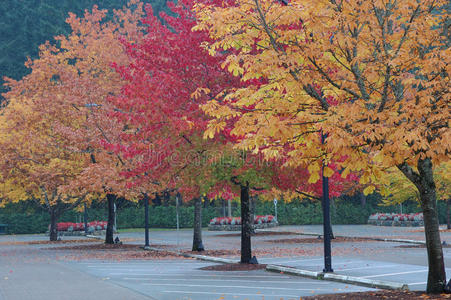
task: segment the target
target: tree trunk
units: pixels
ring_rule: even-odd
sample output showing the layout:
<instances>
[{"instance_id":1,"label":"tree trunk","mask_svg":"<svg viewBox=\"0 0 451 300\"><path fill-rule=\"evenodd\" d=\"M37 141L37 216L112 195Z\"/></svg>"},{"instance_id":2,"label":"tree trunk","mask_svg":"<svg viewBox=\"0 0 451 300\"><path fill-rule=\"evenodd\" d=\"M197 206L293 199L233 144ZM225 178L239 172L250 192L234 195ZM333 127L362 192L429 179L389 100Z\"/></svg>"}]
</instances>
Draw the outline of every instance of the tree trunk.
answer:
<instances>
[{"instance_id":1,"label":"tree trunk","mask_svg":"<svg viewBox=\"0 0 451 300\"><path fill-rule=\"evenodd\" d=\"M170 192L167 190L166 189L163 193L163 206L169 206L170 198Z\"/></svg>"},{"instance_id":2,"label":"tree trunk","mask_svg":"<svg viewBox=\"0 0 451 300\"><path fill-rule=\"evenodd\" d=\"M250 263L252 257L251 246L251 233L252 229L250 220L249 197L249 185L247 184L245 185L241 185L241 192L240 196L241 204L241 219L242 223L241 240L241 263Z\"/></svg>"},{"instance_id":3,"label":"tree trunk","mask_svg":"<svg viewBox=\"0 0 451 300\"><path fill-rule=\"evenodd\" d=\"M114 237L113 239L114 228L113 230L114 224L115 215L114 208L114 204L116 196L113 194L107 194L106 196L108 204L108 217L106 233L105 240L105 244L114 244Z\"/></svg>"},{"instance_id":4,"label":"tree trunk","mask_svg":"<svg viewBox=\"0 0 451 300\"><path fill-rule=\"evenodd\" d=\"M427 160L419 161L418 168L421 177L419 187L422 208L423 212L426 242L427 247L429 271L428 272L427 293L443 293L446 282L446 277L443 254L440 236L436 199L436 189L433 176L432 164L428 158Z\"/></svg>"},{"instance_id":5,"label":"tree trunk","mask_svg":"<svg viewBox=\"0 0 451 300\"><path fill-rule=\"evenodd\" d=\"M226 211L226 203L225 205L226 200L224 199L222 199L222 216L225 217L227 216Z\"/></svg>"},{"instance_id":6,"label":"tree trunk","mask_svg":"<svg viewBox=\"0 0 451 300\"><path fill-rule=\"evenodd\" d=\"M161 198L159 194L157 193L156 192L155 197L152 201L154 205L159 206L163 205L162 204Z\"/></svg>"},{"instance_id":7,"label":"tree trunk","mask_svg":"<svg viewBox=\"0 0 451 300\"><path fill-rule=\"evenodd\" d=\"M364 208L366 205L366 197L363 192L360 192L359 196L360 200L361 207Z\"/></svg>"},{"instance_id":8,"label":"tree trunk","mask_svg":"<svg viewBox=\"0 0 451 300\"><path fill-rule=\"evenodd\" d=\"M450 215L451 203L451 198L447 200L447 206L446 204L447 209L446 213L447 219L447 229L451 229L451 219Z\"/></svg>"},{"instance_id":9,"label":"tree trunk","mask_svg":"<svg viewBox=\"0 0 451 300\"><path fill-rule=\"evenodd\" d=\"M49 208L50 212L51 223L50 224L49 235L50 241L57 241L58 239L57 222L58 216L56 208L52 206L52 207Z\"/></svg>"},{"instance_id":10,"label":"tree trunk","mask_svg":"<svg viewBox=\"0 0 451 300\"><path fill-rule=\"evenodd\" d=\"M194 211L193 242L192 251L200 251L198 252L204 251L204 247L202 241L202 220L201 216L202 206L202 199L203 198L199 197L195 199L194 204L195 204Z\"/></svg>"},{"instance_id":11,"label":"tree trunk","mask_svg":"<svg viewBox=\"0 0 451 300\"><path fill-rule=\"evenodd\" d=\"M418 172L414 171L411 167L406 164L398 166L407 178L412 181L419 190L421 205L423 213L428 260L428 268L427 293L437 294L444 292L444 288L446 283L446 277L443 253L442 248L439 230L439 224L436 199L436 189L433 177L433 167L430 158L423 159L419 159L417 166Z\"/></svg>"},{"instance_id":12,"label":"tree trunk","mask_svg":"<svg viewBox=\"0 0 451 300\"><path fill-rule=\"evenodd\" d=\"M231 199L229 199L228 202L228 217L232 217L232 206Z\"/></svg>"},{"instance_id":13,"label":"tree trunk","mask_svg":"<svg viewBox=\"0 0 451 300\"><path fill-rule=\"evenodd\" d=\"M254 196L250 196L249 199L249 209L250 211L249 216L251 227L251 235L254 235L255 233L254 225L255 215L255 200Z\"/></svg>"}]
</instances>

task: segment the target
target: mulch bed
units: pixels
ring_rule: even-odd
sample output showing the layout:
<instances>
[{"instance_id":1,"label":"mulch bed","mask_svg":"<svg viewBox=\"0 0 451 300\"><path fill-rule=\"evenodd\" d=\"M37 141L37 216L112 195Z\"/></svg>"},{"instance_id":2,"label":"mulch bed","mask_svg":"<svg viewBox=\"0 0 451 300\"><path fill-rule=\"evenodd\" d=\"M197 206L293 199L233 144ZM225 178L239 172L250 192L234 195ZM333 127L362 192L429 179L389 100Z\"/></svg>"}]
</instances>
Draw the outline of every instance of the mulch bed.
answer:
<instances>
[{"instance_id":1,"label":"mulch bed","mask_svg":"<svg viewBox=\"0 0 451 300\"><path fill-rule=\"evenodd\" d=\"M426 245L424 244L409 244L407 245L401 245L394 247L397 248L426 248ZM447 244L443 245L442 243L442 248L451 248L451 245L449 244Z\"/></svg>"},{"instance_id":2,"label":"mulch bed","mask_svg":"<svg viewBox=\"0 0 451 300\"><path fill-rule=\"evenodd\" d=\"M46 245L61 244L82 243L91 243L96 242L96 240L90 239L71 239L69 240L49 241L50 240L32 241L16 241L4 242L0 242L0 245Z\"/></svg>"},{"instance_id":3,"label":"mulch bed","mask_svg":"<svg viewBox=\"0 0 451 300\"><path fill-rule=\"evenodd\" d=\"M140 245L124 244L116 244L92 243L94 244L82 245L65 246L59 247L45 248L45 250L127 250L132 249L137 250L141 250Z\"/></svg>"},{"instance_id":4,"label":"mulch bed","mask_svg":"<svg viewBox=\"0 0 451 300\"><path fill-rule=\"evenodd\" d=\"M258 231L254 233L253 232L252 236L268 236L287 235L298 235L299 233L292 232L272 231L268 231L260 232L262 231ZM226 234L221 234L215 236L217 237L237 237L241 236L241 233L228 233Z\"/></svg>"},{"instance_id":5,"label":"mulch bed","mask_svg":"<svg viewBox=\"0 0 451 300\"><path fill-rule=\"evenodd\" d=\"M103 241L103 238L102 240L98 239L68 239L70 240L65 240L51 241L47 240L35 241L26 241L6 242L0 243L0 245L50 245L67 244L88 243L96 243L99 241ZM125 238L120 241L126 242L135 241L138 239L130 238Z\"/></svg>"},{"instance_id":6,"label":"mulch bed","mask_svg":"<svg viewBox=\"0 0 451 300\"><path fill-rule=\"evenodd\" d=\"M323 243L323 239L321 238L289 238L291 239L287 239L267 240L263 242L271 243L275 243L280 244L278 243L291 244L300 244L319 243ZM334 243L347 242L362 242L373 241L365 238L356 238L338 237L334 238L336 239L332 239L333 244Z\"/></svg>"},{"instance_id":7,"label":"mulch bed","mask_svg":"<svg viewBox=\"0 0 451 300\"><path fill-rule=\"evenodd\" d=\"M217 271L244 271L257 270L264 269L266 268L266 264L245 264L238 263L234 264L225 264L209 266L200 268L200 270Z\"/></svg>"},{"instance_id":8,"label":"mulch bed","mask_svg":"<svg viewBox=\"0 0 451 300\"><path fill-rule=\"evenodd\" d=\"M314 296L302 297L303 300L311 300L315 299L322 300L333 300L338 299L355 300L359 300L366 299L364 300L394 299L399 300L422 299L451 299L451 294L430 295L423 292L409 291L393 291L383 290L385 291L367 292L350 293L342 294L332 294L320 295Z\"/></svg>"},{"instance_id":9,"label":"mulch bed","mask_svg":"<svg viewBox=\"0 0 451 300\"><path fill-rule=\"evenodd\" d=\"M170 252L164 251L143 250L140 245L122 244L112 244L96 243L94 244L78 245L43 248L43 250L51 250L58 254L58 259L71 260L75 260L98 259L119 261L123 260L144 259L180 259L181 257ZM64 251L63 255L57 251ZM161 245L150 245L155 246L161 247Z\"/></svg>"},{"instance_id":10,"label":"mulch bed","mask_svg":"<svg viewBox=\"0 0 451 300\"><path fill-rule=\"evenodd\" d=\"M409 230L406 232L415 233L424 232L424 228L419 229ZM451 229L439 229L440 232L449 232L447 233L451 232Z\"/></svg>"}]
</instances>

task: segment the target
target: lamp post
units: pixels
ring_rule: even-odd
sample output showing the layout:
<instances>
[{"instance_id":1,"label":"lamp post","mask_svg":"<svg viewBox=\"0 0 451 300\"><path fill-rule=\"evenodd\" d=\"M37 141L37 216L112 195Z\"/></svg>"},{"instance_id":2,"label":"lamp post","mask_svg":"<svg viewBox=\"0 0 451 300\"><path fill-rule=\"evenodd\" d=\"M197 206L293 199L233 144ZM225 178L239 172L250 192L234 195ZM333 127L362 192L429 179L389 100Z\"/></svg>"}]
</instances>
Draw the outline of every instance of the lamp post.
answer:
<instances>
[{"instance_id":1,"label":"lamp post","mask_svg":"<svg viewBox=\"0 0 451 300\"><path fill-rule=\"evenodd\" d=\"M329 187L329 182L328 177L324 176L324 169L327 163L323 162L322 169L322 191L323 195L322 199L323 203L322 207L323 211L323 226L324 248L324 267L323 272L333 272L331 261L331 229L330 210ZM321 132L321 143L323 144L325 143L326 135Z\"/></svg>"},{"instance_id":2,"label":"lamp post","mask_svg":"<svg viewBox=\"0 0 451 300\"><path fill-rule=\"evenodd\" d=\"M149 241L149 198L147 193L144 193L144 198L145 216L145 242L144 249L146 249L150 248Z\"/></svg>"},{"instance_id":3,"label":"lamp post","mask_svg":"<svg viewBox=\"0 0 451 300\"><path fill-rule=\"evenodd\" d=\"M323 272L333 272L331 264L331 234L330 211L329 186L328 178L324 176L324 168L326 167L325 162L323 162L322 169L322 192L323 196L322 198L323 220L323 224L324 246L324 267ZM321 143L325 145L325 140L327 135L321 132ZM288 6L288 0L277 0L284 6Z\"/></svg>"},{"instance_id":4,"label":"lamp post","mask_svg":"<svg viewBox=\"0 0 451 300\"><path fill-rule=\"evenodd\" d=\"M87 219L88 218L87 211L87 206L85 202L84 205L84 223L85 235L89 234L88 233L88 227L87 222L88 224Z\"/></svg>"},{"instance_id":5,"label":"lamp post","mask_svg":"<svg viewBox=\"0 0 451 300\"><path fill-rule=\"evenodd\" d=\"M273 203L274 201L275 214L275 218L276 222L278 222L277 211L277 204L278 202L276 198L274 198Z\"/></svg>"},{"instance_id":6,"label":"lamp post","mask_svg":"<svg viewBox=\"0 0 451 300\"><path fill-rule=\"evenodd\" d=\"M179 201L181 196L179 192L177 192L176 197L176 219L177 237L177 248L179 248Z\"/></svg>"}]
</instances>

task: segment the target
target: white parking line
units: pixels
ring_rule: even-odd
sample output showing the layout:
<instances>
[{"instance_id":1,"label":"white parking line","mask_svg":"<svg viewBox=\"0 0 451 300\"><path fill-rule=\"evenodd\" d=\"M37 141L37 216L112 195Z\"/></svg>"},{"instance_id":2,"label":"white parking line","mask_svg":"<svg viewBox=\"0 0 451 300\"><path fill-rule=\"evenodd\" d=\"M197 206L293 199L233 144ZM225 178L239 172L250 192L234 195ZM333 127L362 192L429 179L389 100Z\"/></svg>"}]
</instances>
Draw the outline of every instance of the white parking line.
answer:
<instances>
[{"instance_id":1,"label":"white parking line","mask_svg":"<svg viewBox=\"0 0 451 300\"><path fill-rule=\"evenodd\" d=\"M123 271L134 272L146 272L155 271L159 271L164 267L158 266L149 266L145 268L92 268L89 270L94 270L110 272L119 271L119 272ZM175 266L170 269L172 270L186 270L188 269L184 266ZM193 267L193 269L197 269L196 268L208 266L209 265L200 265L202 266L197 266Z\"/></svg>"},{"instance_id":2,"label":"white parking line","mask_svg":"<svg viewBox=\"0 0 451 300\"><path fill-rule=\"evenodd\" d=\"M219 285L211 286L211 285L183 284L172 283L164 284L154 283L156 284L150 283L143 283L143 285L160 286L169 286L190 287L194 287L215 288L234 288L255 289L260 289L281 290L291 290L302 291L323 290L331 290L329 289L317 288L311 289L313 288L307 289L291 288L269 287L244 286L237 286Z\"/></svg>"},{"instance_id":3,"label":"white parking line","mask_svg":"<svg viewBox=\"0 0 451 300\"><path fill-rule=\"evenodd\" d=\"M427 284L427 282L418 282L416 283L409 283L408 286L415 285L420 285Z\"/></svg>"},{"instance_id":4,"label":"white parking line","mask_svg":"<svg viewBox=\"0 0 451 300\"><path fill-rule=\"evenodd\" d=\"M283 263L300 262L307 262L320 260L324 260L324 258L320 258L316 259L305 259L291 260L287 261L279 260L275 259L276 262L279 263ZM262 258L261 260L263 260Z\"/></svg>"},{"instance_id":5,"label":"white parking line","mask_svg":"<svg viewBox=\"0 0 451 300\"><path fill-rule=\"evenodd\" d=\"M207 262L200 262L192 260L191 261L183 262L158 262L135 264L126 263L118 264L109 264L89 265L86 267L91 268L106 268L110 267L121 268L125 268L128 266L137 266L142 267L156 265L180 265L199 264L204 264Z\"/></svg>"},{"instance_id":6,"label":"white parking line","mask_svg":"<svg viewBox=\"0 0 451 300\"><path fill-rule=\"evenodd\" d=\"M251 296L270 297L295 297L296 299L300 296L298 295L291 295L279 294L275 295L269 294L255 294L235 293L215 292L199 292L189 291L191 292L183 291L174 291L164 290L166 291L162 291L162 293L174 293L193 294L205 294L212 295L214 294L219 295L223 295L242 296Z\"/></svg>"},{"instance_id":7,"label":"white parking line","mask_svg":"<svg viewBox=\"0 0 451 300\"><path fill-rule=\"evenodd\" d=\"M177 273L175 274L167 274L145 273L140 274L120 273L110 273L107 275L127 275L131 276L135 275L136 276L147 276L166 277L170 277L176 279L177 276L186 277L186 276L195 277L219 277L244 278L242 279L251 278L290 278L289 276L285 276L281 275L282 276L261 275L221 275L217 274L201 275L196 275L192 274L186 275Z\"/></svg>"},{"instance_id":8,"label":"white parking line","mask_svg":"<svg viewBox=\"0 0 451 300\"><path fill-rule=\"evenodd\" d=\"M342 271L357 270L364 269L381 268L395 267L398 265L394 265L392 264L390 265L386 265L370 266L354 268L342 269L338 269L335 271Z\"/></svg>"},{"instance_id":9,"label":"white parking line","mask_svg":"<svg viewBox=\"0 0 451 300\"><path fill-rule=\"evenodd\" d=\"M423 270L410 271L404 272L392 273L382 274L366 276L362 276L362 278L370 278L379 277L390 276L406 274L417 273L423 272L427 272L428 270L427 269Z\"/></svg>"},{"instance_id":10,"label":"white parking line","mask_svg":"<svg viewBox=\"0 0 451 300\"><path fill-rule=\"evenodd\" d=\"M330 282L325 282L317 281L319 282L312 281L308 282L304 281L290 281L280 280L276 281L254 280L246 280L246 282L261 283L268 283L291 284L307 284L330 285ZM225 282L223 281L232 282L243 282L243 279L223 279L225 278L217 279L206 279L202 278L196 279L178 278L177 281L200 281L204 282L211 281L218 281ZM148 280L157 281L169 281L173 282L175 278L169 278L165 279L159 278L138 278L124 277L120 279L126 280L139 281L150 281Z\"/></svg>"}]
</instances>

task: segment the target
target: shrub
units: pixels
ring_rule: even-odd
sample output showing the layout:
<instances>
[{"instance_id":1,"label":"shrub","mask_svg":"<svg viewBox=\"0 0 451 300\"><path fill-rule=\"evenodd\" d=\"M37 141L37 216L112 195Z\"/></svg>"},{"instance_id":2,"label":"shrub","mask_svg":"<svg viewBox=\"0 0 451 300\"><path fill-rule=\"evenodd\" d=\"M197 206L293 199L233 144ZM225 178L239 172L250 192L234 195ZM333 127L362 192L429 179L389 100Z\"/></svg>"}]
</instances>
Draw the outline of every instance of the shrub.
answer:
<instances>
[{"instance_id":1,"label":"shrub","mask_svg":"<svg viewBox=\"0 0 451 300\"><path fill-rule=\"evenodd\" d=\"M216 217L212 219L211 219L209 224L212 225L240 225L241 223L241 217ZM274 216L270 215L264 215L266 216L259 215L258 216L254 216L254 224L270 223L274 221Z\"/></svg>"},{"instance_id":2,"label":"shrub","mask_svg":"<svg viewBox=\"0 0 451 300\"><path fill-rule=\"evenodd\" d=\"M0 209L0 223L9 224L8 232L13 234L32 233L43 233L47 231L50 218L47 211L22 203L16 203ZM375 213L390 213L399 212L399 206L386 207L368 203L365 207L350 201L336 201L331 203L331 214L332 224L367 224L369 216ZM278 222L282 225L297 225L322 224L322 211L320 202L298 201L289 202L279 201L278 206ZM150 226L154 228L176 228L176 206L149 206ZM117 219L118 228L144 228L144 208L135 203L132 207L118 208ZM194 208L190 206L180 206L180 228L192 228ZM210 207L202 208L202 226L206 227L214 217L222 216L222 207ZM273 202L258 202L254 209L254 215L275 215ZM88 220L104 220L108 217L106 209L102 208L104 204L98 204L99 208L88 208ZM59 218L58 222L79 222L82 213L74 211L67 211ZM438 208L440 224L446 223L446 203L438 200ZM404 213L416 213L421 210L416 203L407 203L402 206ZM233 217L240 217L239 207L234 207L232 213Z\"/></svg>"}]
</instances>

